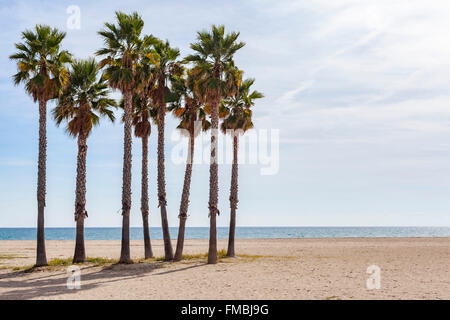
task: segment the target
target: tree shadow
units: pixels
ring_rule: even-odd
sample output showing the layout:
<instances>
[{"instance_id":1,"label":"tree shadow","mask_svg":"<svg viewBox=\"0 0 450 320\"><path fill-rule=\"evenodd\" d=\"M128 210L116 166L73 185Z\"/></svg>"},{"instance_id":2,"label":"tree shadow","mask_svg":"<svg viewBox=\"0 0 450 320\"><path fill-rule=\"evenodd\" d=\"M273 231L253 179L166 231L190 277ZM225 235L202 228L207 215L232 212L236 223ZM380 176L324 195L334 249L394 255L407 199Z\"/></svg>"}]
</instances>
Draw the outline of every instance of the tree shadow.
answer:
<instances>
[{"instance_id":1,"label":"tree shadow","mask_svg":"<svg viewBox=\"0 0 450 320\"><path fill-rule=\"evenodd\" d=\"M81 289L68 289L67 282L69 274L65 272L61 272L46 274L41 277L32 276L34 272L15 271L4 275L0 278L0 289L13 289L0 294L0 300L5 300L16 299L25 300L37 298L46 298L66 294L72 295L82 291L93 289L99 287L103 284L123 281L145 277L157 269L164 267L164 263L160 262L151 262L153 263L115 264L105 267L85 266L81 266ZM89 272L94 268L100 268L98 271ZM69 295L65 299L71 299Z\"/></svg>"},{"instance_id":2,"label":"tree shadow","mask_svg":"<svg viewBox=\"0 0 450 320\"><path fill-rule=\"evenodd\" d=\"M178 272L187 270L204 266L206 266L209 264L205 263L201 263L203 264L198 264L182 268L178 269L165 271L163 272L156 273L153 275L164 275Z\"/></svg>"}]
</instances>

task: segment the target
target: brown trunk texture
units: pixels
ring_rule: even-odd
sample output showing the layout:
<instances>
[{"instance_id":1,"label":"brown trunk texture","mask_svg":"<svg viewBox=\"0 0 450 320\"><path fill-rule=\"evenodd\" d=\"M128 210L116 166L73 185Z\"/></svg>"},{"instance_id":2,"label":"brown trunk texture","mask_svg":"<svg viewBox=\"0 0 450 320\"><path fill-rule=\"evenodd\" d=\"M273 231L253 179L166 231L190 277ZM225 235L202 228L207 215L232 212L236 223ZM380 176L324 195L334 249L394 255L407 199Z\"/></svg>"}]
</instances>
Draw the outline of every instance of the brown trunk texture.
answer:
<instances>
[{"instance_id":1,"label":"brown trunk texture","mask_svg":"<svg viewBox=\"0 0 450 320\"><path fill-rule=\"evenodd\" d=\"M86 212L85 208L86 204L86 164L87 146L86 142L87 138L82 127L79 134L78 139L77 173L76 184L75 210L76 232L76 241L73 261L74 263L85 262L86 258L84 239L84 220L86 216ZM83 114L79 116L83 119Z\"/></svg>"},{"instance_id":2,"label":"brown trunk texture","mask_svg":"<svg viewBox=\"0 0 450 320\"><path fill-rule=\"evenodd\" d=\"M217 160L218 144L218 121L219 123L218 114L219 104L217 101L212 105L211 122L211 144L210 167L210 180L209 205L210 227L209 245L208 258L208 264L217 264L217 241L216 220L216 216L218 213L218 164Z\"/></svg>"},{"instance_id":3,"label":"brown trunk texture","mask_svg":"<svg viewBox=\"0 0 450 320\"><path fill-rule=\"evenodd\" d=\"M132 94L130 90L124 94L124 146L123 169L122 203L122 214L123 218L122 227L122 235L121 248L120 263L127 263L131 262L130 253L130 246L129 231L130 217L129 219L131 204L131 177L132 155L132 121L131 117L132 107Z\"/></svg>"},{"instance_id":4,"label":"brown trunk texture","mask_svg":"<svg viewBox=\"0 0 450 320\"><path fill-rule=\"evenodd\" d=\"M47 147L46 128L46 101L43 99L39 99L39 144L38 167L37 197L38 207L37 232L37 237L36 266L43 266L47 265L45 242L44 217L44 211L46 204L46 151Z\"/></svg>"},{"instance_id":5,"label":"brown trunk texture","mask_svg":"<svg viewBox=\"0 0 450 320\"><path fill-rule=\"evenodd\" d=\"M149 214L149 207L148 200L149 202L148 193L148 137L144 136L142 139L142 169L141 192L141 209L143 221L144 247L145 259L152 258L153 256L150 238L148 218Z\"/></svg>"},{"instance_id":6,"label":"brown trunk texture","mask_svg":"<svg viewBox=\"0 0 450 320\"><path fill-rule=\"evenodd\" d=\"M76 222L76 240L75 251L73 261L73 263L78 263L85 262L86 260L85 246L84 239L84 218L86 217L79 217L77 221Z\"/></svg>"},{"instance_id":7,"label":"brown trunk texture","mask_svg":"<svg viewBox=\"0 0 450 320\"><path fill-rule=\"evenodd\" d=\"M158 199L161 215L162 229L164 242L165 258L166 261L170 261L173 260L173 251L171 242L166 208L167 204L166 198L165 181L165 173L164 136L165 105L161 103L159 107L158 118L158 157L157 161L158 169Z\"/></svg>"},{"instance_id":8,"label":"brown trunk texture","mask_svg":"<svg viewBox=\"0 0 450 320\"><path fill-rule=\"evenodd\" d=\"M236 216L236 212L238 200L238 137L237 133L233 137L233 159L231 180L230 195L230 206L231 210L230 215L230 221L229 234L227 256L230 257L235 257L235 238Z\"/></svg>"},{"instance_id":9,"label":"brown trunk texture","mask_svg":"<svg viewBox=\"0 0 450 320\"><path fill-rule=\"evenodd\" d=\"M189 199L190 189L192 170L194 151L194 143L195 141L193 124L192 123L190 132L189 145L188 157L186 165L182 196L180 205L179 222L179 228L178 232L177 245L174 260L179 262L182 258L184 242L185 228L187 218L187 214L189 203Z\"/></svg>"}]
</instances>

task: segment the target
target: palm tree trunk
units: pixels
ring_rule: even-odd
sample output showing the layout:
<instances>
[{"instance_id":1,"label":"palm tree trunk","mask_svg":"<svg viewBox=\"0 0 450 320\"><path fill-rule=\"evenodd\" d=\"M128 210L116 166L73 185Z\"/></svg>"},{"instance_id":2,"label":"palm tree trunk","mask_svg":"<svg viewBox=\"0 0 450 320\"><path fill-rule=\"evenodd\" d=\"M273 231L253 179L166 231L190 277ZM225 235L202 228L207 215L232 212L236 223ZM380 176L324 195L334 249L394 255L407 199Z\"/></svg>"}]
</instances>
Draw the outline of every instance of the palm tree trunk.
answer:
<instances>
[{"instance_id":1,"label":"palm tree trunk","mask_svg":"<svg viewBox=\"0 0 450 320\"><path fill-rule=\"evenodd\" d=\"M73 261L75 263L85 262L86 258L84 239L84 220L86 216L85 203L86 205L86 158L87 152L86 137L85 133L81 132L79 133L78 140L77 172L76 185L75 216L76 226L76 238L75 251ZM83 118L82 114L80 118Z\"/></svg>"},{"instance_id":2,"label":"palm tree trunk","mask_svg":"<svg viewBox=\"0 0 450 320\"><path fill-rule=\"evenodd\" d=\"M158 118L158 185L158 200L161 213L162 230L163 234L165 255L165 261L173 260L173 251L170 236L167 214L166 207L167 203L166 199L165 180L165 170L164 139L164 135L165 105L161 103L159 107Z\"/></svg>"},{"instance_id":3,"label":"palm tree trunk","mask_svg":"<svg viewBox=\"0 0 450 320\"><path fill-rule=\"evenodd\" d=\"M236 133L233 137L233 159L231 180L230 195L230 206L231 210L230 215L230 223L228 244L227 257L235 257L235 236L236 216L236 212L238 200L238 136Z\"/></svg>"},{"instance_id":4,"label":"palm tree trunk","mask_svg":"<svg viewBox=\"0 0 450 320\"><path fill-rule=\"evenodd\" d=\"M122 205L122 214L123 218L122 227L122 235L120 263L127 263L131 262L130 253L130 246L129 231L130 217L129 219L131 204L131 177L132 155L132 121L131 117L132 105L132 92L129 91L124 94L124 146L123 169Z\"/></svg>"},{"instance_id":5,"label":"palm tree trunk","mask_svg":"<svg viewBox=\"0 0 450 320\"><path fill-rule=\"evenodd\" d=\"M191 125L189 143L189 148L184 180L183 191L180 205L179 222L179 227L178 234L176 251L174 260L179 262L182 258L183 248L184 244L185 226L186 224L189 201L190 188L192 171L194 148L195 137L194 136L194 128L192 123Z\"/></svg>"},{"instance_id":6,"label":"palm tree trunk","mask_svg":"<svg viewBox=\"0 0 450 320\"><path fill-rule=\"evenodd\" d=\"M208 264L217 264L217 241L216 220L216 216L219 212L217 207L218 203L218 165L217 161L218 143L218 113L219 105L217 101L212 105L211 122L211 143L210 166L210 182L209 205L210 227L209 247L208 256Z\"/></svg>"},{"instance_id":7,"label":"palm tree trunk","mask_svg":"<svg viewBox=\"0 0 450 320\"><path fill-rule=\"evenodd\" d=\"M44 228L44 212L46 196L46 150L47 146L46 131L46 100L42 99L39 99L39 144L38 167L37 199L38 205L37 235L37 245L36 266L43 266L47 265Z\"/></svg>"},{"instance_id":8,"label":"palm tree trunk","mask_svg":"<svg viewBox=\"0 0 450 320\"><path fill-rule=\"evenodd\" d=\"M144 244L145 258L146 259L152 258L153 256L150 239L148 218L149 214L148 195L148 136L144 136L142 139L142 169L141 192L141 209L143 221Z\"/></svg>"}]
</instances>

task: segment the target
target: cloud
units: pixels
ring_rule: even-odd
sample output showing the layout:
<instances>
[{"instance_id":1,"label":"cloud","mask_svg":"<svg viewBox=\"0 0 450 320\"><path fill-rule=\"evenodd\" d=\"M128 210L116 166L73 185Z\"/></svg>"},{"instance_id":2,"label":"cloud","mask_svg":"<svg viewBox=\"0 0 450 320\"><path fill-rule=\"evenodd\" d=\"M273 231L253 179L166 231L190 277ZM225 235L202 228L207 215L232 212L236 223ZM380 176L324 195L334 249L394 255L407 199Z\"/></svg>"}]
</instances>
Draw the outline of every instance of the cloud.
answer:
<instances>
[{"instance_id":1,"label":"cloud","mask_svg":"<svg viewBox=\"0 0 450 320\"><path fill-rule=\"evenodd\" d=\"M288 91L281 96L278 100L279 104L287 103L291 103L293 102L293 98L298 94L304 91L313 86L314 82L314 80L308 80L310 81L305 81L303 82L295 89Z\"/></svg>"}]
</instances>

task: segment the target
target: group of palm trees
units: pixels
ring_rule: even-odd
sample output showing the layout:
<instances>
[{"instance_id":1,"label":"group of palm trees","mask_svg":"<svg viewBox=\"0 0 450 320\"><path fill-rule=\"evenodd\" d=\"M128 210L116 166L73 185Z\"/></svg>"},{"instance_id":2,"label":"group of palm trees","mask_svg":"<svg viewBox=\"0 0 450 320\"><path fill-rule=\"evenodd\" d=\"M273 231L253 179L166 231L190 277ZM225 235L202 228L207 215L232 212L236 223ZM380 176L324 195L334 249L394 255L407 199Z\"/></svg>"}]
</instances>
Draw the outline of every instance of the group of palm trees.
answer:
<instances>
[{"instance_id":1,"label":"group of palm trees","mask_svg":"<svg viewBox=\"0 0 450 320\"><path fill-rule=\"evenodd\" d=\"M153 257L148 226L149 207L148 202L148 142L152 122L158 127L158 147L157 168L158 202L161 213L165 260L182 260L185 227L187 218L195 136L202 130L211 130L210 180L209 207L210 229L208 263L217 263L216 215L218 214L218 170L217 157L219 118L223 118L220 130L232 134L234 152L231 178L230 201L231 214L227 256L235 256L234 245L237 203L238 149L239 135L253 127L251 109L255 100L264 96L260 92L250 90L254 79L242 80L243 72L234 65L233 56L245 43L237 41L239 33L235 32L225 34L224 26L212 26L211 31L197 32L197 42L191 44L191 48L195 53L179 59L180 51L170 46L169 41L162 41L151 35L142 35L144 22L138 13L127 14L116 11L116 23L105 23L104 28L97 33L103 38L104 46L95 53L103 59L98 63L92 58L85 60L74 59L69 52L60 47L66 33L45 25L37 25L34 30L27 30L22 33L22 42L16 44L17 52L9 57L17 62L18 71L14 76L14 84L24 83L25 89L39 105L39 143L37 195L38 205L37 246L36 266L47 265L44 231L44 213L46 194L46 123L47 101L55 99L57 104L52 113L57 125L67 122L67 132L78 140L78 148L75 206L76 242L73 263L86 261L84 238L84 221L88 214L86 210L86 169L87 139L93 126L97 125L102 117L115 121L113 108L123 108L124 142L122 199L122 235L120 263L131 263L129 233L131 198L132 131L142 141L142 161L141 210L143 220L145 259ZM166 111L172 112L180 121L178 128L186 132L189 137L188 156L179 213L179 226L176 250L174 255L170 238L166 207L164 140L164 127ZM119 90L122 95L121 101L117 102L109 97L110 88Z\"/></svg>"}]
</instances>

